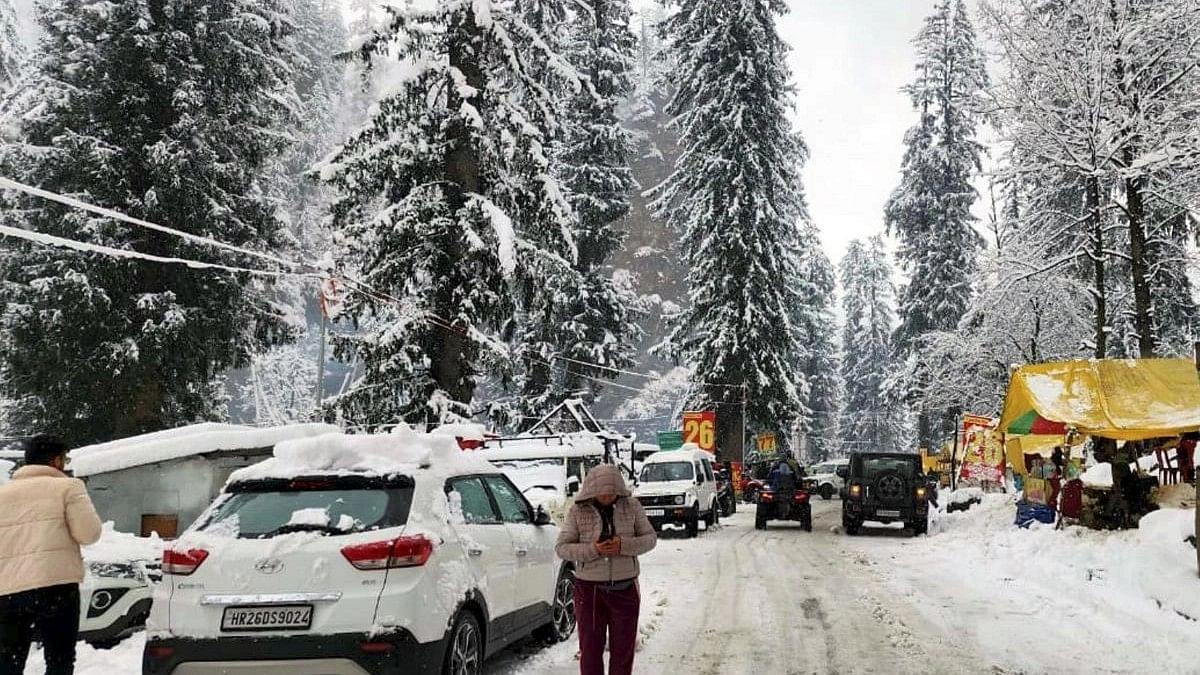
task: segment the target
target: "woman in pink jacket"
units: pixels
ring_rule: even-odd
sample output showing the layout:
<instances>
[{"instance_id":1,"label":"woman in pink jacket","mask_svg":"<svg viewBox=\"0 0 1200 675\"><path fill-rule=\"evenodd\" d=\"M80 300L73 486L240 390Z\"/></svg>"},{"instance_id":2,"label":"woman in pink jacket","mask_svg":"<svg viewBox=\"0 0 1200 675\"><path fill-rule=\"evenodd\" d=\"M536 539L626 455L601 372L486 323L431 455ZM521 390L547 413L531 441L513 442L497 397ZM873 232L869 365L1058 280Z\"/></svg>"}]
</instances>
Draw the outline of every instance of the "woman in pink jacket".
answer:
<instances>
[{"instance_id":1,"label":"woman in pink jacket","mask_svg":"<svg viewBox=\"0 0 1200 675\"><path fill-rule=\"evenodd\" d=\"M607 464L596 467L589 472L563 525L557 544L557 556L575 565L575 606L580 644L580 675L604 675L604 648L607 641L610 654L609 675L630 675L633 667L640 609L639 568L638 557L652 550L657 542L656 534L640 503L632 497L617 467Z\"/></svg>"},{"instance_id":2,"label":"woman in pink jacket","mask_svg":"<svg viewBox=\"0 0 1200 675\"><path fill-rule=\"evenodd\" d=\"M85 576L80 546L95 543L100 538L102 525L82 482L65 474L68 446L48 436L39 436L27 441L25 449L25 466L15 472L10 482L0 487L0 675L22 675L35 628L39 634L45 651L46 675L73 675L81 604L79 586Z\"/></svg>"}]
</instances>

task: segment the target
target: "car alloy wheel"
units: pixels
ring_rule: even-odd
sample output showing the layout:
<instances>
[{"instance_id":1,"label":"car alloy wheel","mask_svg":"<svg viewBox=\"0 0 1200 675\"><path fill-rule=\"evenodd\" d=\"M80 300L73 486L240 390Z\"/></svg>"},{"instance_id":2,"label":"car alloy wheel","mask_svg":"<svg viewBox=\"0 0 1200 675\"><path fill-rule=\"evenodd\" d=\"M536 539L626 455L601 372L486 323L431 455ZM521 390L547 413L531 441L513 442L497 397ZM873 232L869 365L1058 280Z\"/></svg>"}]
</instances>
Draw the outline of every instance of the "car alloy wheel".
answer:
<instances>
[{"instance_id":1,"label":"car alloy wheel","mask_svg":"<svg viewBox=\"0 0 1200 675\"><path fill-rule=\"evenodd\" d=\"M449 675L480 675L482 668L482 658L481 635L476 619L471 614L463 614L456 624L453 632L445 671Z\"/></svg>"},{"instance_id":2,"label":"car alloy wheel","mask_svg":"<svg viewBox=\"0 0 1200 675\"><path fill-rule=\"evenodd\" d=\"M556 636L559 642L566 641L574 632L576 628L576 622L573 575L569 572L564 572L557 583L553 609L553 617Z\"/></svg>"}]
</instances>

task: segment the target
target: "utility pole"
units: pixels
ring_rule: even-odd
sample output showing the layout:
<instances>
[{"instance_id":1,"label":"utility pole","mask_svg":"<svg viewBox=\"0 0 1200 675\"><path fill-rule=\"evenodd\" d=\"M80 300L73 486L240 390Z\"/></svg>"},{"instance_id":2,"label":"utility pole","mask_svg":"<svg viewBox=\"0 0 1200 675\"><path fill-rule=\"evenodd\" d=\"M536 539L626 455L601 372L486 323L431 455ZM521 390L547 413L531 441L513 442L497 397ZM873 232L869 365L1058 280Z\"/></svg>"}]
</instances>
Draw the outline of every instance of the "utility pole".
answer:
<instances>
[{"instance_id":1,"label":"utility pole","mask_svg":"<svg viewBox=\"0 0 1200 675\"><path fill-rule=\"evenodd\" d=\"M325 372L327 328L328 318L322 310L319 338L319 351L316 383L315 392L315 405L317 413L319 414L324 395L324 376Z\"/></svg>"}]
</instances>

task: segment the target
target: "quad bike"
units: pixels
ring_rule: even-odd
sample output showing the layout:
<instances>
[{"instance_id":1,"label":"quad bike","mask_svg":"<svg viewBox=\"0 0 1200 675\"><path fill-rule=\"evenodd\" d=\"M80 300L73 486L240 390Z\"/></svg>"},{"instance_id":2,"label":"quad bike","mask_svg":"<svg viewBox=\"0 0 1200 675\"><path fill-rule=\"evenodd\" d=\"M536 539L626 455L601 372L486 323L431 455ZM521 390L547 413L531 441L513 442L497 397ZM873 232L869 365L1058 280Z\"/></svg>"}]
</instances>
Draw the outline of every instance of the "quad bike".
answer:
<instances>
[{"instance_id":1,"label":"quad bike","mask_svg":"<svg viewBox=\"0 0 1200 675\"><path fill-rule=\"evenodd\" d=\"M809 492L803 489L787 490L776 490L765 487L758 492L756 509L755 528L761 530L765 530L769 521L776 520L798 521L806 532L812 532L812 513Z\"/></svg>"}]
</instances>

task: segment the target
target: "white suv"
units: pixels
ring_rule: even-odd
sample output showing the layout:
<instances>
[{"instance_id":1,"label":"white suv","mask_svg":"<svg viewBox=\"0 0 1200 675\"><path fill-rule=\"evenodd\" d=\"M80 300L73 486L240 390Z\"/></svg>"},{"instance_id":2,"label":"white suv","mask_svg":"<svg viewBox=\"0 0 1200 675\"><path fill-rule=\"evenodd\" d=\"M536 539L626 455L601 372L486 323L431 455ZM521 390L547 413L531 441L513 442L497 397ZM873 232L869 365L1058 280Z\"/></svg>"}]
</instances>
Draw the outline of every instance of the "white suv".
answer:
<instances>
[{"instance_id":1,"label":"white suv","mask_svg":"<svg viewBox=\"0 0 1200 675\"><path fill-rule=\"evenodd\" d=\"M805 479L805 483L825 500L830 500L835 494L839 494L845 485L844 479L837 474L837 468L849 466L849 459L834 459L811 466Z\"/></svg>"},{"instance_id":2,"label":"white suv","mask_svg":"<svg viewBox=\"0 0 1200 675\"><path fill-rule=\"evenodd\" d=\"M534 633L549 642L566 640L574 630L572 574L553 554L558 532L544 512L534 510L509 479L484 461L465 458L452 441L405 431L384 436L334 436L281 443L274 459L236 473L212 507L163 557L164 580L156 593L142 667L146 675L398 675L402 673L479 673L487 656Z\"/></svg>"},{"instance_id":3,"label":"white suv","mask_svg":"<svg viewBox=\"0 0 1200 675\"><path fill-rule=\"evenodd\" d=\"M689 537L697 536L701 519L709 528L719 522L718 498L716 477L712 466L713 454L697 449L661 451L648 456L640 471L634 494L644 507L649 519L656 530L667 524L683 525Z\"/></svg>"}]
</instances>

